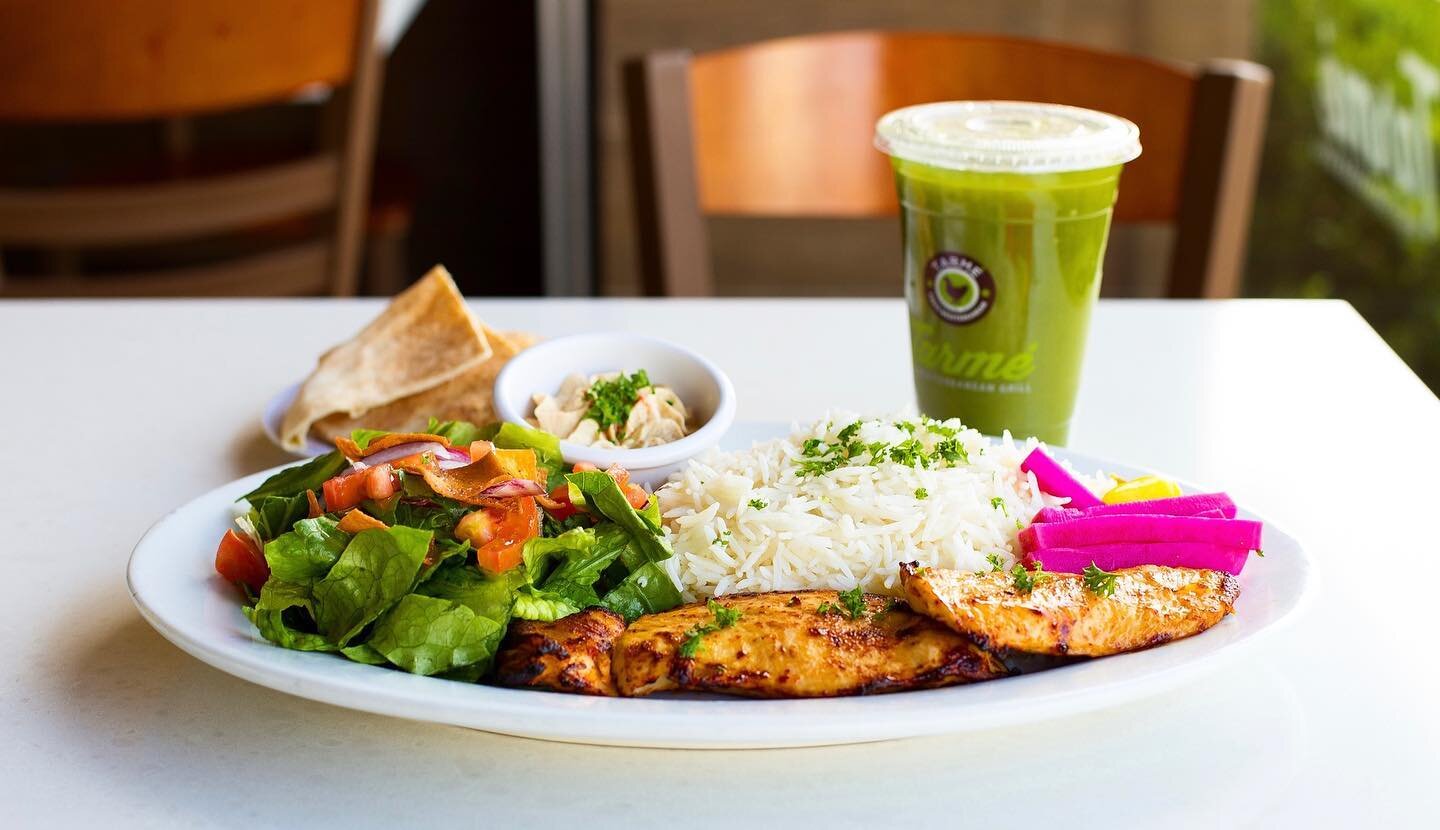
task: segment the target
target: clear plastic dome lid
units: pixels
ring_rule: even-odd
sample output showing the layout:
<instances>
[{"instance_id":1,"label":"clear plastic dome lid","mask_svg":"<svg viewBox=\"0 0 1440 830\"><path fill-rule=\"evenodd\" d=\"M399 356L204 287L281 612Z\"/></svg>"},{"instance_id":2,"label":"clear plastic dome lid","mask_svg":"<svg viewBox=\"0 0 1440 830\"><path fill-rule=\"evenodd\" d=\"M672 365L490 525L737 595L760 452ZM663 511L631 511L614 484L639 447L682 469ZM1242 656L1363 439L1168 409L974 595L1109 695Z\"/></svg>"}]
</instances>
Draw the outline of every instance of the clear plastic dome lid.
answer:
<instances>
[{"instance_id":1,"label":"clear plastic dome lid","mask_svg":"<svg viewBox=\"0 0 1440 830\"><path fill-rule=\"evenodd\" d=\"M874 143L882 151L897 158L949 169L1027 174L1086 170L1126 163L1140 155L1139 128L1129 120L1093 110L1056 104L1001 101L957 101L918 105L891 111L877 122Z\"/></svg>"}]
</instances>

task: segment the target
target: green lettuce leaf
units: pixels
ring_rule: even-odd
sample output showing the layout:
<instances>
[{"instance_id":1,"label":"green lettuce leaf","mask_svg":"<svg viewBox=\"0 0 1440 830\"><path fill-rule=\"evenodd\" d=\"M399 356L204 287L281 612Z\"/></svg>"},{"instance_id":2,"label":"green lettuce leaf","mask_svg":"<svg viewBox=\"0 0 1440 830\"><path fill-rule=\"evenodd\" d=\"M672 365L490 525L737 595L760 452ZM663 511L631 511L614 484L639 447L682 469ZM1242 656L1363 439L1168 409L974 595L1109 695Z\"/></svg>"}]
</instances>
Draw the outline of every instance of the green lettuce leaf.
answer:
<instances>
[{"instance_id":1,"label":"green lettuce leaf","mask_svg":"<svg viewBox=\"0 0 1440 830\"><path fill-rule=\"evenodd\" d=\"M442 538L436 540L433 544L430 564L423 566L417 584L423 584L435 573L437 569L448 561L457 558L462 562L473 546L468 540L459 540L451 538Z\"/></svg>"},{"instance_id":2,"label":"green lettuce leaf","mask_svg":"<svg viewBox=\"0 0 1440 830\"><path fill-rule=\"evenodd\" d=\"M436 676L449 680L468 683L476 683L483 677L488 670L490 661L486 660L467 666L460 667Z\"/></svg>"},{"instance_id":3,"label":"green lettuce leaf","mask_svg":"<svg viewBox=\"0 0 1440 830\"><path fill-rule=\"evenodd\" d=\"M641 517L647 522L655 533L662 534L661 521L657 498L652 495L646 505L646 507L638 512Z\"/></svg>"},{"instance_id":4,"label":"green lettuce leaf","mask_svg":"<svg viewBox=\"0 0 1440 830\"><path fill-rule=\"evenodd\" d=\"M284 469L268 478L258 488L240 497L254 505L257 499L268 496L293 497L297 495L303 496L305 490L320 488L326 480L333 477L348 466L348 462L337 450L314 458L306 463Z\"/></svg>"},{"instance_id":5,"label":"green lettuce leaf","mask_svg":"<svg viewBox=\"0 0 1440 830\"><path fill-rule=\"evenodd\" d=\"M313 591L315 618L319 630L333 644L343 647L365 627L411 591L430 545L432 533L396 525L386 530L365 530L354 536L325 577L315 583Z\"/></svg>"},{"instance_id":6,"label":"green lettuce leaf","mask_svg":"<svg viewBox=\"0 0 1440 830\"><path fill-rule=\"evenodd\" d=\"M545 622L551 622L582 610L582 606L578 605L559 595L529 586L524 586L516 592L513 615L517 618Z\"/></svg>"},{"instance_id":7,"label":"green lettuce leaf","mask_svg":"<svg viewBox=\"0 0 1440 830\"><path fill-rule=\"evenodd\" d=\"M402 501L396 505L393 515L393 521L389 523L433 531L438 535L448 535L465 515L475 510L475 506L457 502L451 503L442 503L431 505L416 505Z\"/></svg>"},{"instance_id":8,"label":"green lettuce leaf","mask_svg":"<svg viewBox=\"0 0 1440 830\"><path fill-rule=\"evenodd\" d=\"M595 587L608 567L629 547L629 538L617 525L605 524L596 531L577 528L566 532L559 537L531 539L522 553L523 569L528 583L520 588L516 597L515 616L526 619L551 621L600 603L600 598Z\"/></svg>"},{"instance_id":9,"label":"green lettuce leaf","mask_svg":"<svg viewBox=\"0 0 1440 830\"><path fill-rule=\"evenodd\" d=\"M658 564L650 562L635 570L600 599L600 605L623 616L628 623L645 614L668 610L681 604L682 599L668 573Z\"/></svg>"},{"instance_id":10,"label":"green lettuce leaf","mask_svg":"<svg viewBox=\"0 0 1440 830\"><path fill-rule=\"evenodd\" d=\"M336 521L324 516L313 519L303 519L294 523L294 529L267 543L263 551L273 579L307 583L326 576L352 538L338 529Z\"/></svg>"},{"instance_id":11,"label":"green lettuce leaf","mask_svg":"<svg viewBox=\"0 0 1440 830\"><path fill-rule=\"evenodd\" d=\"M345 656L351 660L369 665L385 665L389 662L384 655L366 643L361 643L338 650Z\"/></svg>"},{"instance_id":12,"label":"green lettuce leaf","mask_svg":"<svg viewBox=\"0 0 1440 830\"><path fill-rule=\"evenodd\" d=\"M307 632L293 628L284 620L284 611L264 610L257 608L243 607L242 611L265 639L279 646L295 650L332 652L338 649L319 634Z\"/></svg>"},{"instance_id":13,"label":"green lettuce leaf","mask_svg":"<svg viewBox=\"0 0 1440 830\"><path fill-rule=\"evenodd\" d=\"M589 531L588 535L594 540L591 544L566 551L562 560L548 575L539 586L547 595L562 599L578 610L598 604L600 600L597 587L606 571L629 547L627 536L614 524L604 524L596 531Z\"/></svg>"},{"instance_id":14,"label":"green lettuce leaf","mask_svg":"<svg viewBox=\"0 0 1440 830\"><path fill-rule=\"evenodd\" d=\"M576 528L552 538L539 537L528 540L522 551L522 561L527 581L533 585L542 585L552 571L572 555L583 555L592 549L596 541L595 536L589 529Z\"/></svg>"},{"instance_id":15,"label":"green lettuce leaf","mask_svg":"<svg viewBox=\"0 0 1440 830\"><path fill-rule=\"evenodd\" d=\"M272 573L271 578L266 582L257 598L254 606L256 610L280 612L293 607L300 607L310 613L313 609L313 596L311 586L308 582L292 582L277 577Z\"/></svg>"},{"instance_id":16,"label":"green lettuce leaf","mask_svg":"<svg viewBox=\"0 0 1440 830\"><path fill-rule=\"evenodd\" d=\"M463 447L468 447L473 441L482 440L481 429L468 422L459 420L443 421L430 417L425 432L446 438L452 446Z\"/></svg>"},{"instance_id":17,"label":"green lettuce leaf","mask_svg":"<svg viewBox=\"0 0 1440 830\"><path fill-rule=\"evenodd\" d=\"M366 449L371 441L382 436L389 434L389 432L384 430L366 429L362 428L351 431L351 438L361 450Z\"/></svg>"},{"instance_id":18,"label":"green lettuce leaf","mask_svg":"<svg viewBox=\"0 0 1440 830\"><path fill-rule=\"evenodd\" d=\"M613 551L615 555L611 561L618 560L617 568L611 573L618 573L616 580L641 567L649 561L641 548L633 543L631 534L619 525L612 522L603 522L595 527L594 531L597 539L597 547L606 552Z\"/></svg>"},{"instance_id":19,"label":"green lettuce leaf","mask_svg":"<svg viewBox=\"0 0 1440 830\"><path fill-rule=\"evenodd\" d=\"M266 640L286 648L305 651L336 651L335 647L319 634L304 629L314 627L309 615L312 605L309 584L291 583L272 576L262 588L254 607L246 607L242 610Z\"/></svg>"},{"instance_id":20,"label":"green lettuce leaf","mask_svg":"<svg viewBox=\"0 0 1440 830\"><path fill-rule=\"evenodd\" d=\"M495 576L487 575L461 559L451 559L436 569L432 576L416 589L418 594L457 601L467 606L478 615L501 621L508 620L515 590L526 582L523 574L517 568Z\"/></svg>"},{"instance_id":21,"label":"green lettuce leaf","mask_svg":"<svg viewBox=\"0 0 1440 830\"><path fill-rule=\"evenodd\" d=\"M259 536L266 541L274 539L289 531L296 522L307 517L309 512L309 503L304 492L292 497L270 496L260 497L251 503L252 508L248 515L251 525Z\"/></svg>"},{"instance_id":22,"label":"green lettuce leaf","mask_svg":"<svg viewBox=\"0 0 1440 830\"><path fill-rule=\"evenodd\" d=\"M378 621L367 644L394 665L416 674L431 675L478 663L491 658L504 632L504 624L477 614L467 606L457 601L409 593L404 597Z\"/></svg>"},{"instance_id":23,"label":"green lettuce leaf","mask_svg":"<svg viewBox=\"0 0 1440 830\"><path fill-rule=\"evenodd\" d=\"M657 562L667 559L673 554L661 535L657 516L654 522L647 516L643 516L631 506L615 480L603 471L587 471L568 474L565 480L583 495L586 503L612 522L621 527L630 537L630 541L644 561ZM639 566L638 560L631 570Z\"/></svg>"},{"instance_id":24,"label":"green lettuce leaf","mask_svg":"<svg viewBox=\"0 0 1440 830\"><path fill-rule=\"evenodd\" d=\"M489 639L485 641L486 654L469 666L461 666L453 658L451 662L458 667L443 672L444 676L473 682L486 672L510 622L517 589L524 583L524 574L517 568L496 576L485 575L462 558L448 559L434 574L417 589L416 594L454 602L470 610L476 617L493 621L494 628ZM482 624L474 623L477 628Z\"/></svg>"}]
</instances>

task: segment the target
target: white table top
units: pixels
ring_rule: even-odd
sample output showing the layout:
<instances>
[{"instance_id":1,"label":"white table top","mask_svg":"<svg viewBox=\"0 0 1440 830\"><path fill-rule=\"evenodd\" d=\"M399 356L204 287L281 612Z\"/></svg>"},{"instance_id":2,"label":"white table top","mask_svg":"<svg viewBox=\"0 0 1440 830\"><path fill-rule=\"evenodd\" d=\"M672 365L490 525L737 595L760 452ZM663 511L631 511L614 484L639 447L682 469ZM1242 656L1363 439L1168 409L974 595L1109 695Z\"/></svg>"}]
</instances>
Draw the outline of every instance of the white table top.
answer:
<instances>
[{"instance_id":1,"label":"white table top","mask_svg":"<svg viewBox=\"0 0 1440 830\"><path fill-rule=\"evenodd\" d=\"M253 686L203 665L159 638L131 606L122 577L130 547L158 516L214 485L286 460L259 433L258 412L271 393L305 374L321 349L350 335L378 309L374 301L0 303L0 453L10 464L0 483L0 557L7 579L0 629L9 650L0 672L0 798L7 826L396 826L427 825L770 826L786 815L815 827L951 824L1210 827L1433 826L1440 812L1440 667L1425 651L1438 607L1414 581L1431 576L1440 545L1423 524L1434 515L1434 468L1440 464L1440 404L1348 305L1336 302L1104 303L1097 313L1073 443L1077 448L1220 486L1306 540L1318 568L1319 596L1302 619L1193 686L1128 707L1020 728L852 747L740 752L651 751L551 744L350 712ZM583 329L638 328L697 347L732 373L742 419L811 419L831 404L878 412L907 405L912 395L903 306L897 301L551 301L479 301L475 306L492 325L553 335Z\"/></svg>"}]
</instances>

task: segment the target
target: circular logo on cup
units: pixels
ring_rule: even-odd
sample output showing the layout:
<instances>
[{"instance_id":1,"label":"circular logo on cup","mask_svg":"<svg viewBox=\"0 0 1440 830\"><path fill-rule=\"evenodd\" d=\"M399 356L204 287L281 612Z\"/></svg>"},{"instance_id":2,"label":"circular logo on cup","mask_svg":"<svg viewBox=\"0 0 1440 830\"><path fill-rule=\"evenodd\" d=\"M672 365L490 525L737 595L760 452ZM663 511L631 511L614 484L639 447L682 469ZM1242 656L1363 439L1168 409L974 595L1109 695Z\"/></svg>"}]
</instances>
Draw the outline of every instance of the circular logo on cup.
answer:
<instances>
[{"instance_id":1,"label":"circular logo on cup","mask_svg":"<svg viewBox=\"0 0 1440 830\"><path fill-rule=\"evenodd\" d=\"M996 291L993 277L982 265L967 255L953 252L939 252L928 261L925 272L925 290L930 306L941 319L953 325L966 325L982 319L994 304Z\"/></svg>"}]
</instances>

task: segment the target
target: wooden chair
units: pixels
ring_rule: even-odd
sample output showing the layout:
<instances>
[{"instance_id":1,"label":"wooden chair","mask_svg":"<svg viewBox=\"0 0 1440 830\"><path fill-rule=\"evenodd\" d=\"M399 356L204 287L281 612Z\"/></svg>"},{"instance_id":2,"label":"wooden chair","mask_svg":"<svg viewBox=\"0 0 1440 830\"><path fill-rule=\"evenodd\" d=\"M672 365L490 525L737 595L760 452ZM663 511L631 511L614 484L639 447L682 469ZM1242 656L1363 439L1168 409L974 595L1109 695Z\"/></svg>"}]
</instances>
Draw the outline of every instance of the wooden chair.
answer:
<instances>
[{"instance_id":1,"label":"wooden chair","mask_svg":"<svg viewBox=\"0 0 1440 830\"><path fill-rule=\"evenodd\" d=\"M0 295L105 296L355 293L366 218L382 65L374 40L378 0L66 0L61 2L0 0L0 122L43 123L149 121L183 127L185 118L289 101L311 89L347 87L336 99L331 140L315 155L217 175L173 178L123 186L0 189L0 245L61 249L169 244L279 225L302 216L323 216L319 233L300 241L218 262L152 272L32 279L0 277Z\"/></svg>"},{"instance_id":2,"label":"wooden chair","mask_svg":"<svg viewBox=\"0 0 1440 830\"><path fill-rule=\"evenodd\" d=\"M779 39L700 55L676 51L652 53L624 67L643 275L647 294L708 296L713 290L705 216L872 217L896 214L898 207L889 160L871 145L876 119L901 106L940 100L1001 99L1065 103L1118 114L1139 124L1144 152L1123 173L1114 221L1125 223L1172 223L1176 231L1167 292L1174 297L1227 297L1238 290L1270 86L1270 73L1261 65L1231 60L1188 66L1050 43L986 35L858 31Z\"/></svg>"}]
</instances>

